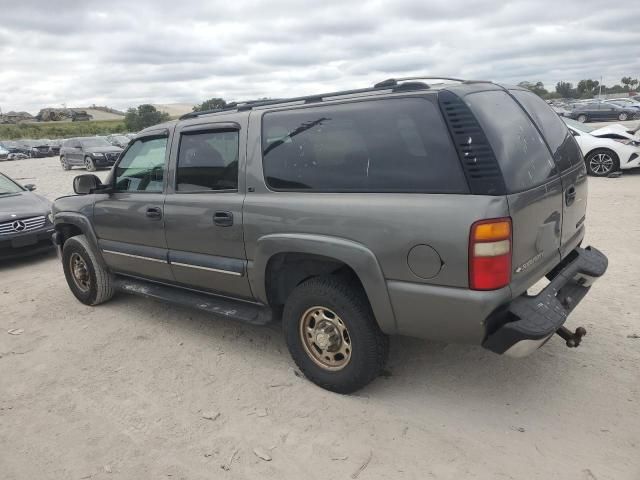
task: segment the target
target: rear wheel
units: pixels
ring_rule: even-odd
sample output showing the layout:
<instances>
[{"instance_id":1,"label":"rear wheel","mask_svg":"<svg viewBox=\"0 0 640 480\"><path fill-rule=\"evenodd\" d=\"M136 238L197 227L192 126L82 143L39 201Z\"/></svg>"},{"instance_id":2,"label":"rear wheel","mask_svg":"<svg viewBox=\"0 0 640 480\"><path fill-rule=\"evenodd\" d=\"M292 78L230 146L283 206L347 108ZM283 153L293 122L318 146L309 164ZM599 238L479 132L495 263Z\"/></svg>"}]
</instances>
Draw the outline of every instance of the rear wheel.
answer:
<instances>
[{"instance_id":1,"label":"rear wheel","mask_svg":"<svg viewBox=\"0 0 640 480\"><path fill-rule=\"evenodd\" d=\"M622 112L618 115L618 119L621 121L625 121L628 120L628 114L624 112Z\"/></svg>"},{"instance_id":2,"label":"rear wheel","mask_svg":"<svg viewBox=\"0 0 640 480\"><path fill-rule=\"evenodd\" d=\"M340 393L351 393L365 386L380 374L388 355L388 338L378 327L365 294L357 283L346 281L333 276L312 278L297 286L287 300L283 314L283 326L288 348L295 362L309 380L328 390Z\"/></svg>"},{"instance_id":3,"label":"rear wheel","mask_svg":"<svg viewBox=\"0 0 640 480\"><path fill-rule=\"evenodd\" d=\"M94 160L90 157L86 156L84 162L86 170L92 172L96 171L96 166Z\"/></svg>"},{"instance_id":4,"label":"rear wheel","mask_svg":"<svg viewBox=\"0 0 640 480\"><path fill-rule=\"evenodd\" d=\"M583 114L582 114L578 116L577 119L580 123L585 123L587 120L587 116Z\"/></svg>"},{"instance_id":5,"label":"rear wheel","mask_svg":"<svg viewBox=\"0 0 640 480\"><path fill-rule=\"evenodd\" d=\"M96 305L108 301L113 295L112 275L99 263L84 234L69 238L64 244L62 258L63 268L68 285L72 292L79 301L87 305Z\"/></svg>"},{"instance_id":6,"label":"rear wheel","mask_svg":"<svg viewBox=\"0 0 640 480\"><path fill-rule=\"evenodd\" d=\"M586 167L589 173L594 176L601 177L605 177L619 169L619 159L616 153L608 149L598 149L589 153L585 158Z\"/></svg>"}]
</instances>

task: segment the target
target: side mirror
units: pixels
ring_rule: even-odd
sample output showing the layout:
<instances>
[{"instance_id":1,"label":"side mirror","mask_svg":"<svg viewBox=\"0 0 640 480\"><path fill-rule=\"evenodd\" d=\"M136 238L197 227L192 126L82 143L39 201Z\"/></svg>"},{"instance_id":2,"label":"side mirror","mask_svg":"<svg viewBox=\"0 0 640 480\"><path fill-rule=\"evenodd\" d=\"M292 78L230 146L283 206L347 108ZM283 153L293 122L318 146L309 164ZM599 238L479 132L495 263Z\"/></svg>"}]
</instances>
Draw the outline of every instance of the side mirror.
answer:
<instances>
[{"instance_id":1,"label":"side mirror","mask_svg":"<svg viewBox=\"0 0 640 480\"><path fill-rule=\"evenodd\" d=\"M92 193L96 189L102 185L101 181L96 175L90 174L83 174L75 177L73 181L73 188L75 193L79 195L84 195Z\"/></svg>"},{"instance_id":2,"label":"side mirror","mask_svg":"<svg viewBox=\"0 0 640 480\"><path fill-rule=\"evenodd\" d=\"M34 184L27 184L23 186L29 191L33 191L36 190L36 185Z\"/></svg>"}]
</instances>

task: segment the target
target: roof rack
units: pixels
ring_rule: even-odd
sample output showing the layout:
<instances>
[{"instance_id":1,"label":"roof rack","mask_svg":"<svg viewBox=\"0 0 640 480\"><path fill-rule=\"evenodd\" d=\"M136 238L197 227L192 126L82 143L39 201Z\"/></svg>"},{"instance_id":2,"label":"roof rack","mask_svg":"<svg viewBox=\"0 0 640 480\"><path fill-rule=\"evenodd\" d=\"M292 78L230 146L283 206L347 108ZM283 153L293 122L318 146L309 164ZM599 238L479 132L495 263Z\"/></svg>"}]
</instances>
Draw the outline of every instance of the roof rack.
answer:
<instances>
[{"instance_id":1,"label":"roof rack","mask_svg":"<svg viewBox=\"0 0 640 480\"><path fill-rule=\"evenodd\" d=\"M328 98L349 95L354 95L384 91L408 91L428 89L430 88L428 84L416 80L446 80L464 83L472 83L461 79L446 77L424 76L426 77L408 77L393 79L388 79L375 84L373 87L358 89L339 91L313 95L279 99L259 100L253 100L231 103L222 108L196 112L191 112L181 116L180 120L199 117L199 116L233 110L242 111L252 110L253 108L281 104L298 102L311 103L321 102Z\"/></svg>"}]
</instances>

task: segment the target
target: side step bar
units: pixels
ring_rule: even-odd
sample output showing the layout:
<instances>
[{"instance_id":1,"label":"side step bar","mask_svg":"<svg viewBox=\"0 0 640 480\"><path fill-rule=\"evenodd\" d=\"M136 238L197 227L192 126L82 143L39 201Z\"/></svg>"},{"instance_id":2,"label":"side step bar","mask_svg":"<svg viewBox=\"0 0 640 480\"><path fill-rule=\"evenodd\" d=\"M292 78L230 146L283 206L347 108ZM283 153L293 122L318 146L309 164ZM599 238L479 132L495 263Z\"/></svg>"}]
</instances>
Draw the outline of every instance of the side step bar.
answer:
<instances>
[{"instance_id":1,"label":"side step bar","mask_svg":"<svg viewBox=\"0 0 640 480\"><path fill-rule=\"evenodd\" d=\"M272 321L272 310L268 307L241 301L236 301L226 298L168 286L134 278L118 276L114 282L115 289L121 292L142 296L200 310L221 317L255 325L264 325Z\"/></svg>"}]
</instances>

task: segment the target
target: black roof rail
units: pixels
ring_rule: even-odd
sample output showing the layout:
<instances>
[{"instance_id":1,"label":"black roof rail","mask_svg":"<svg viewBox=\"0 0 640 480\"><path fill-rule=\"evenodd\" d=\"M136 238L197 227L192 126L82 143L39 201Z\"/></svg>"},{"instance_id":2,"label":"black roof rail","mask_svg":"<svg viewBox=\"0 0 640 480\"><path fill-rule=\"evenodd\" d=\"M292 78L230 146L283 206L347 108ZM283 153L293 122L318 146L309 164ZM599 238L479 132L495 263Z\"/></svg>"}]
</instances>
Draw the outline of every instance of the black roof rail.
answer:
<instances>
[{"instance_id":1,"label":"black roof rail","mask_svg":"<svg viewBox=\"0 0 640 480\"><path fill-rule=\"evenodd\" d=\"M414 76L410 77L394 78L387 79L374 85L375 87L398 88L402 82L413 83L417 83L416 80L443 80L455 82L471 84L474 83L492 83L491 81L479 80L466 80L452 77L430 76Z\"/></svg>"},{"instance_id":2,"label":"black roof rail","mask_svg":"<svg viewBox=\"0 0 640 480\"><path fill-rule=\"evenodd\" d=\"M408 91L426 89L430 88L427 83L410 80L437 79L445 79L463 82L465 80L454 79L443 77L405 77L407 78L391 79L378 83L372 87L357 89L338 91L297 97L261 100L253 100L229 103L224 108L195 112L190 112L179 117L180 120L195 118L199 116L233 110L243 111L252 110L253 108L288 103L300 102L309 103L321 102L327 98L350 95L355 95L387 90L395 91ZM400 84L397 82L405 82Z\"/></svg>"}]
</instances>

